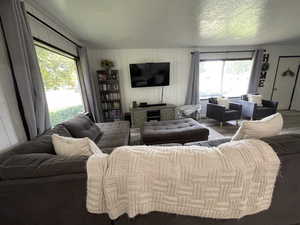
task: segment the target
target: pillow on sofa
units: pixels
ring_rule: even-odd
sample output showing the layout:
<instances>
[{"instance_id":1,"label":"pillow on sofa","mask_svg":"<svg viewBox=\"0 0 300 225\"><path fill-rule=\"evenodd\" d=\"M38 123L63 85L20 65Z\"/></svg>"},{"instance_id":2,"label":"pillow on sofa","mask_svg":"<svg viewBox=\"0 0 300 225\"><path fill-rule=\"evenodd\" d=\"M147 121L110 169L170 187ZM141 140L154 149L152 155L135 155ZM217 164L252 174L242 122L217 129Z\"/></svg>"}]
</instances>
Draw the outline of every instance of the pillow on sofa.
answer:
<instances>
[{"instance_id":1,"label":"pillow on sofa","mask_svg":"<svg viewBox=\"0 0 300 225\"><path fill-rule=\"evenodd\" d=\"M102 133L99 127L88 117L84 115L79 115L69 120L62 123L62 125L64 125L72 135L73 137L78 138L82 138L87 137L96 142L99 141L102 135Z\"/></svg>"},{"instance_id":2,"label":"pillow on sofa","mask_svg":"<svg viewBox=\"0 0 300 225\"><path fill-rule=\"evenodd\" d=\"M256 95L248 94L247 97L248 97L248 101L251 102L256 103L258 107L259 106L262 106L262 96L260 95Z\"/></svg>"},{"instance_id":3,"label":"pillow on sofa","mask_svg":"<svg viewBox=\"0 0 300 225\"><path fill-rule=\"evenodd\" d=\"M223 106L227 109L229 109L229 105L230 103L228 98L222 97L218 97L217 100L217 104Z\"/></svg>"},{"instance_id":4,"label":"pillow on sofa","mask_svg":"<svg viewBox=\"0 0 300 225\"><path fill-rule=\"evenodd\" d=\"M57 134L61 136L68 137L72 137L72 135L64 125L60 124L57 125L53 128L48 130L43 134L48 135L52 136L50 135L54 134Z\"/></svg>"},{"instance_id":5,"label":"pillow on sofa","mask_svg":"<svg viewBox=\"0 0 300 225\"><path fill-rule=\"evenodd\" d=\"M52 140L56 154L58 155L67 156L89 156L93 154L103 154L101 150L98 147L93 141L86 137L84 138L77 138L63 137L56 134L55 134L53 135L52 136Z\"/></svg>"},{"instance_id":6,"label":"pillow on sofa","mask_svg":"<svg viewBox=\"0 0 300 225\"><path fill-rule=\"evenodd\" d=\"M253 121L243 121L240 127L236 133L232 138L232 140L237 140L253 138L257 138L268 137L272 136L277 135L281 132L283 125L283 119L280 113L277 113L272 115L261 120Z\"/></svg>"}]
</instances>

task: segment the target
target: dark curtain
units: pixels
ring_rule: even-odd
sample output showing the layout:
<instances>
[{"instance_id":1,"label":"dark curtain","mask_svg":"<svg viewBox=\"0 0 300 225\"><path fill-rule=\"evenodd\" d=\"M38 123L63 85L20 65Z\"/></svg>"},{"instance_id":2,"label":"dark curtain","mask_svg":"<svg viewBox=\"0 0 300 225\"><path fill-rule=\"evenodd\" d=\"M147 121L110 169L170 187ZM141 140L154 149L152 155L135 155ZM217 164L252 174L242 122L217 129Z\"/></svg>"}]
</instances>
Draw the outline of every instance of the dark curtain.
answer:
<instances>
[{"instance_id":1,"label":"dark curtain","mask_svg":"<svg viewBox=\"0 0 300 225\"><path fill-rule=\"evenodd\" d=\"M27 132L28 138L31 139L39 135L51 127L50 123L47 103L43 83L37 58L33 42L33 38L31 32L26 16L26 13L24 3L19 0L0 0L0 12L4 33L7 43L14 78L16 85L16 91L19 95L20 110L23 115L24 121L24 126Z\"/></svg>"},{"instance_id":2,"label":"dark curtain","mask_svg":"<svg viewBox=\"0 0 300 225\"><path fill-rule=\"evenodd\" d=\"M88 60L87 51L86 47L78 47L78 51L79 59L78 64L79 74L79 78L81 85L82 92L85 108L88 112L92 113L96 122L100 122L103 121L102 112L101 107L100 100L97 77L92 73L90 73Z\"/></svg>"},{"instance_id":3,"label":"dark curtain","mask_svg":"<svg viewBox=\"0 0 300 225\"><path fill-rule=\"evenodd\" d=\"M257 94L258 90L258 85L261 71L262 67L264 53L264 49L256 49L253 56L253 62L252 67L251 74L249 82L248 89L247 93L252 94Z\"/></svg>"},{"instance_id":4,"label":"dark curtain","mask_svg":"<svg viewBox=\"0 0 300 225\"><path fill-rule=\"evenodd\" d=\"M200 52L193 52L192 55L190 71L189 78L187 93L185 101L185 105L196 105L200 104L199 89L199 68L200 56Z\"/></svg>"}]
</instances>

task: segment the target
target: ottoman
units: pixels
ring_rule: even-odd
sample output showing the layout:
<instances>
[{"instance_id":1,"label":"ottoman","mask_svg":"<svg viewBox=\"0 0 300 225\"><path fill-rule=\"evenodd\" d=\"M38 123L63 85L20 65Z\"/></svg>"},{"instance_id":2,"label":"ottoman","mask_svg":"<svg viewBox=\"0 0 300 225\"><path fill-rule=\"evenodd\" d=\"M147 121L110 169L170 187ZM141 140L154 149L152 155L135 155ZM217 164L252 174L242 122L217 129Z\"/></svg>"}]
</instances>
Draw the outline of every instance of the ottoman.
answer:
<instances>
[{"instance_id":1,"label":"ottoman","mask_svg":"<svg viewBox=\"0 0 300 225\"><path fill-rule=\"evenodd\" d=\"M149 145L159 144L174 143L179 143L183 144L188 142L201 141L208 140L209 130L201 125L196 121L190 118L185 118L187 119L173 120L163 121L145 122L144 127L142 131L142 137L144 144Z\"/></svg>"}]
</instances>

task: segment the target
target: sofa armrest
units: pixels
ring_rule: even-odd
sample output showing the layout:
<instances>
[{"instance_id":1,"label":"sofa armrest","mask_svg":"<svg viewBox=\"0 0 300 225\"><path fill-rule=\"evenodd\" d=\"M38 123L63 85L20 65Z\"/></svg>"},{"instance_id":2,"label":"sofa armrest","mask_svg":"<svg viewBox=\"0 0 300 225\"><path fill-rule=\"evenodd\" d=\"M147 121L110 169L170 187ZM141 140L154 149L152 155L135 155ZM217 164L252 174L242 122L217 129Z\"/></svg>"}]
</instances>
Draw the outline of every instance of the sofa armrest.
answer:
<instances>
[{"instance_id":1,"label":"sofa armrest","mask_svg":"<svg viewBox=\"0 0 300 225\"><path fill-rule=\"evenodd\" d=\"M230 103L229 106L230 109L239 111L240 113L242 110L242 105L237 103Z\"/></svg>"},{"instance_id":2,"label":"sofa armrest","mask_svg":"<svg viewBox=\"0 0 300 225\"><path fill-rule=\"evenodd\" d=\"M276 101L266 100L262 100L262 104L264 107L268 107L273 108L276 110L277 110L278 102Z\"/></svg>"},{"instance_id":3,"label":"sofa armrest","mask_svg":"<svg viewBox=\"0 0 300 225\"><path fill-rule=\"evenodd\" d=\"M88 157L86 156L67 157L43 153L34 153L30 154L21 154L12 156L5 161L0 165L0 176L2 180L18 179L25 178L32 178L53 176L83 173L86 173L86 162Z\"/></svg>"}]
</instances>

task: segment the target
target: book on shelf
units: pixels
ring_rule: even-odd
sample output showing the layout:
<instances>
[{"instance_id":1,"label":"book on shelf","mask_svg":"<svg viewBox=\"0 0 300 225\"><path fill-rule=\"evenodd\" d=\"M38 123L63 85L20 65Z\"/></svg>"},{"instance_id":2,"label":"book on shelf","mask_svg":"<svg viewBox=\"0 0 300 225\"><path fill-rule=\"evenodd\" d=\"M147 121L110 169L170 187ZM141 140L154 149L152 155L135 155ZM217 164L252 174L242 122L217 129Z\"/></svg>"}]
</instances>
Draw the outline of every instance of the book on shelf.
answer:
<instances>
[{"instance_id":1,"label":"book on shelf","mask_svg":"<svg viewBox=\"0 0 300 225\"><path fill-rule=\"evenodd\" d=\"M122 117L121 98L119 85L118 72L117 70L113 70L109 71L99 70L98 72L97 70L98 76L98 80L100 96L100 101L102 108L104 119L105 121L109 121L120 120Z\"/></svg>"}]
</instances>

